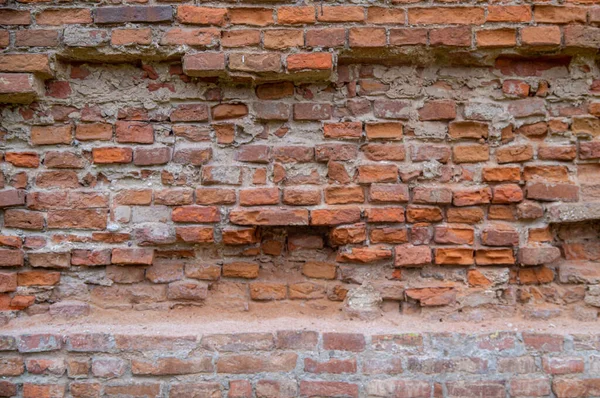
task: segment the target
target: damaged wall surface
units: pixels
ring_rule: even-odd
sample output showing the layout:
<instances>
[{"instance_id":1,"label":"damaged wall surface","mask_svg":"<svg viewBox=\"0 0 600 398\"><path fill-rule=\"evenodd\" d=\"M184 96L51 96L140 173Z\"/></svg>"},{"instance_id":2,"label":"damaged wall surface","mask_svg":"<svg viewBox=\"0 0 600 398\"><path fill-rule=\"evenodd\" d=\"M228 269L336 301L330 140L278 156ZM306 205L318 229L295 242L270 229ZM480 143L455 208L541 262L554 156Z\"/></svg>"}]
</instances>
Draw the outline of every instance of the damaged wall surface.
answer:
<instances>
[{"instance_id":1,"label":"damaged wall surface","mask_svg":"<svg viewBox=\"0 0 600 398\"><path fill-rule=\"evenodd\" d=\"M7 326L44 319L94 319L95 314L188 311L195 314L301 314L330 319L473 323L494 320L597 323L600 299L600 79L597 51L600 41L600 8L587 1L562 4L454 4L412 1L290 4L270 1L232 3L152 2L141 4L0 1L0 324ZM292 373L298 388L276 393L261 392L254 378L248 395L234 395L229 378L215 379L220 357L211 357L207 379L216 383L198 396L488 396L527 395L505 379L454 391L438 373L487 374L481 362L487 354L475 353L477 360L468 364L388 362L373 374L425 373L431 376L407 395L394 382L377 382L345 354L328 362L297 365L321 374L357 374L354 380L323 376L333 386L302 389L303 373ZM191 396L165 385L130 390L84 387L43 390L23 386L34 368L20 358L0 362L0 375L21 377L0 386L5 396ZM598 396L598 378L553 382L552 375L593 374L598 368L595 341L580 364L569 360L553 371L538 351L530 372L543 381L540 396ZM116 367L120 376L139 376L128 356L98 367ZM323 360L328 351L319 330L309 350ZM528 354L524 335L513 333L513 357ZM304 348L289 347L297 355L272 373L293 372ZM0 347L27 354L8 334ZM251 347L232 351L253 351L264 336L244 335ZM565 336L567 356L578 356L573 336ZM418 354L438 358L443 353L432 345ZM69 344L66 334L52 351Z\"/></svg>"}]
</instances>

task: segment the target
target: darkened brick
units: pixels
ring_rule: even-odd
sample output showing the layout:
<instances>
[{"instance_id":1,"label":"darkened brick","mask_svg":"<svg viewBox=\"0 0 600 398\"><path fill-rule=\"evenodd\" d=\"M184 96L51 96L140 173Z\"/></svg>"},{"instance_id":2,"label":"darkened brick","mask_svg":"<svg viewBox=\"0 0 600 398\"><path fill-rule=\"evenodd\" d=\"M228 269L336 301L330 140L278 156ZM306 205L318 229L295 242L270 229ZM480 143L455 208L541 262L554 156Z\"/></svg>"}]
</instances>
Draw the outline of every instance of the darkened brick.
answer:
<instances>
[{"instance_id":1,"label":"darkened brick","mask_svg":"<svg viewBox=\"0 0 600 398\"><path fill-rule=\"evenodd\" d=\"M173 20L173 10L171 6L127 6L123 7L106 7L98 8L95 10L94 23L104 24L130 22L161 22Z\"/></svg>"}]
</instances>

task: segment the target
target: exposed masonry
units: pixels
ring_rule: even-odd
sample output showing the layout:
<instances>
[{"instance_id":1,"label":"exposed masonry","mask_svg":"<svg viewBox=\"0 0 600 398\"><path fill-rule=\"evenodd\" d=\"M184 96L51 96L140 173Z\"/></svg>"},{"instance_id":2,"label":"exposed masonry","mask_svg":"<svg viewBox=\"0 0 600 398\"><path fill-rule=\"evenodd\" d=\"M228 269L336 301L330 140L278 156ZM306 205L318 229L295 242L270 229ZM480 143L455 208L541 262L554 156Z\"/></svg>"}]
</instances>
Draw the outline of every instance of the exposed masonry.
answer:
<instances>
[{"instance_id":1,"label":"exposed masonry","mask_svg":"<svg viewBox=\"0 0 600 398\"><path fill-rule=\"evenodd\" d=\"M129 316L139 310L151 320L176 307L186 315L217 313L236 317L241 310L264 316L298 310L321 315L410 322L506 320L520 318L567 322L597 322L600 300L600 81L598 58L600 11L593 0L516 4L458 3L409 1L287 4L276 1L136 4L0 0L0 324L7 329L0 337L0 396L43 397L495 397L539 396L564 398L600 396L600 338L596 335L546 334L508 331L489 334L452 333L457 324L446 322L448 332L386 335L300 331L177 336L60 331L48 325L43 334L28 334L10 325L62 318L91 325L94 317Z\"/></svg>"},{"instance_id":2,"label":"exposed masonry","mask_svg":"<svg viewBox=\"0 0 600 398\"><path fill-rule=\"evenodd\" d=\"M299 300L343 301L348 290L362 285L401 311L451 319L478 319L501 314L543 318L565 315L595 321L599 302L598 281L598 161L600 157L597 48L600 8L587 4L424 5L419 3L366 4L236 5L153 4L124 6L4 2L1 11L0 93L4 147L1 184L2 230L0 306L8 319L21 311L87 314L91 308L160 309L228 300L245 309L250 301Z\"/></svg>"},{"instance_id":3,"label":"exposed masonry","mask_svg":"<svg viewBox=\"0 0 600 398\"><path fill-rule=\"evenodd\" d=\"M47 85L45 96L33 105L3 107L4 150L2 203L3 210L1 306L10 317L27 308L29 313L86 314L92 308L165 309L178 305L230 303L230 308L245 309L250 301L317 300L341 306L348 290L366 284L399 311L457 320L516 315L535 318L566 316L595 321L600 303L599 232L597 227L600 126L594 88L598 71L593 57L527 59L500 57L494 67L348 65L337 69L338 79L331 83L234 83L183 75L180 63L146 63L139 65L66 64Z\"/></svg>"},{"instance_id":4,"label":"exposed masonry","mask_svg":"<svg viewBox=\"0 0 600 398\"><path fill-rule=\"evenodd\" d=\"M30 398L67 396L78 397L97 397L101 396L246 398L259 397L403 397L418 398L441 397L549 397L565 398L600 395L600 340L597 335L573 335L505 332L475 334L443 333L368 335L349 333L323 333L290 330L271 333L256 333L166 336L92 333L0 335L0 349L4 351L0 363L0 395Z\"/></svg>"}]
</instances>

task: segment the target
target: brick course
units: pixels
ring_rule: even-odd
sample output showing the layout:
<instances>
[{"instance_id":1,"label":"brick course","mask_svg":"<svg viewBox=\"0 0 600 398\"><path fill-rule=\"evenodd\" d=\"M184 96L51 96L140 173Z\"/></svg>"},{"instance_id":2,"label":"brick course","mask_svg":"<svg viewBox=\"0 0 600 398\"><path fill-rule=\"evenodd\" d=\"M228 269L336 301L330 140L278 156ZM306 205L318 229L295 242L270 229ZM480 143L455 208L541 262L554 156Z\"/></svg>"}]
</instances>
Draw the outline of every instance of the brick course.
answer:
<instances>
[{"instance_id":1,"label":"brick course","mask_svg":"<svg viewBox=\"0 0 600 398\"><path fill-rule=\"evenodd\" d=\"M0 390L4 396L40 397L44 396L63 397L67 391L74 397L93 397L121 395L164 397L200 395L215 397L244 397L278 392L287 396L357 397L368 396L377 397L404 396L408 390L416 397L547 396L552 393L559 398L596 395L598 385L597 370L598 357L589 351L599 339L595 334L554 334L509 332L464 334L435 332L366 335L356 334L320 333L308 330L285 330L272 333L257 333L186 335L110 334L86 333L1 335L0 340L5 354L0 364ZM572 341L573 345L563 346L562 341ZM184 379L184 375L193 375L194 379Z\"/></svg>"}]
</instances>

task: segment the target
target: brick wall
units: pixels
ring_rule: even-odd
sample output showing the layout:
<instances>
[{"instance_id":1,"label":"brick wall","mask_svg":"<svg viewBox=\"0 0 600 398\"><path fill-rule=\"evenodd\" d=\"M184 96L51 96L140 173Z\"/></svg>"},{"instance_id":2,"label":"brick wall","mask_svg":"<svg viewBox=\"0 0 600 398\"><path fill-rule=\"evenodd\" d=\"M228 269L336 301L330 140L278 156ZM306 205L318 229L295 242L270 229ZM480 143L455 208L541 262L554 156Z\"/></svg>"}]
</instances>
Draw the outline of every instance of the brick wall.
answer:
<instances>
[{"instance_id":1,"label":"brick wall","mask_svg":"<svg viewBox=\"0 0 600 398\"><path fill-rule=\"evenodd\" d=\"M364 334L285 330L272 333L256 333L158 336L149 334L95 333L27 333L0 336L0 349L4 350L0 363L0 395L30 398L63 397L66 392L71 397L200 397L259 398L282 397L402 397L419 398L442 397L546 397L569 398L600 395L600 358L597 354L600 347L598 335L505 332L489 334L444 333Z\"/></svg>"},{"instance_id":2,"label":"brick wall","mask_svg":"<svg viewBox=\"0 0 600 398\"><path fill-rule=\"evenodd\" d=\"M83 315L96 309L145 310L197 304L258 310L263 301L301 301L340 309L347 293L371 286L387 308L424 317L473 320L501 316L595 320L600 306L600 243L596 221L600 218L600 83L596 52L600 39L600 8L587 1L565 4L426 4L416 1L377 5L252 3L203 5L159 3L128 5L48 2L30 3L4 0L0 12L0 80L2 160L0 179L0 307L4 319L41 313Z\"/></svg>"}]
</instances>

